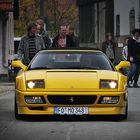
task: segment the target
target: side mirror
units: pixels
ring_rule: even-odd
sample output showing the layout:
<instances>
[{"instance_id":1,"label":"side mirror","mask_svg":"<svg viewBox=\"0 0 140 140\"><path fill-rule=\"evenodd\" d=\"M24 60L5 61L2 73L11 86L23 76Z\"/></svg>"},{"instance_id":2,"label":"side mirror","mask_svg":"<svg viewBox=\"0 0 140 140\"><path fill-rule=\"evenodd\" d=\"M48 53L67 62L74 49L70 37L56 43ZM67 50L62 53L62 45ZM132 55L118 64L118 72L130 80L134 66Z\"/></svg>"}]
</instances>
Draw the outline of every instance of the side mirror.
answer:
<instances>
[{"instance_id":1,"label":"side mirror","mask_svg":"<svg viewBox=\"0 0 140 140\"><path fill-rule=\"evenodd\" d=\"M27 65L26 67L20 60L13 60L11 64L13 67L18 67L25 71L27 69Z\"/></svg>"},{"instance_id":2,"label":"side mirror","mask_svg":"<svg viewBox=\"0 0 140 140\"><path fill-rule=\"evenodd\" d=\"M123 68L127 68L130 67L130 62L128 61L122 61L117 65L115 67L116 71L118 71Z\"/></svg>"}]
</instances>

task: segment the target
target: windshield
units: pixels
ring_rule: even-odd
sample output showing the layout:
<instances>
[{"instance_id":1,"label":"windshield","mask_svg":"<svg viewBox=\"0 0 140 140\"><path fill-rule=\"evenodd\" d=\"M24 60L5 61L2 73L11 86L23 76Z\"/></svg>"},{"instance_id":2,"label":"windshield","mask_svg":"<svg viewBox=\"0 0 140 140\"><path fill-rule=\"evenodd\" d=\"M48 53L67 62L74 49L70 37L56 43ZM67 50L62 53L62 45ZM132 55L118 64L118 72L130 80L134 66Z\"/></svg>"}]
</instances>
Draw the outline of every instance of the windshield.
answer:
<instances>
[{"instance_id":1,"label":"windshield","mask_svg":"<svg viewBox=\"0 0 140 140\"><path fill-rule=\"evenodd\" d=\"M113 70L113 68L111 64L107 58L103 53L99 52L90 52L76 51L78 52L70 51L45 51L43 52L39 52L35 57L31 63L28 69L88 69L105 70Z\"/></svg>"}]
</instances>

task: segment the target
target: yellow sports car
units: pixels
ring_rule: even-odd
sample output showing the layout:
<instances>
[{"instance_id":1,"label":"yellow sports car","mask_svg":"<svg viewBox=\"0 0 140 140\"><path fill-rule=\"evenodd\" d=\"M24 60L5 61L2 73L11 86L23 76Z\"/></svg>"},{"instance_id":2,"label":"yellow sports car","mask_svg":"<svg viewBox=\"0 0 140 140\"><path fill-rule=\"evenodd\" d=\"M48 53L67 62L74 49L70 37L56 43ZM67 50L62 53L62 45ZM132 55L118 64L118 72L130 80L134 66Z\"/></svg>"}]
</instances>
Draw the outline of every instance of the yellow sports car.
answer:
<instances>
[{"instance_id":1,"label":"yellow sports car","mask_svg":"<svg viewBox=\"0 0 140 140\"><path fill-rule=\"evenodd\" d=\"M118 71L131 65L126 61L121 61L118 65L114 67L104 53L98 50L81 48L79 49L55 49L43 50L37 53L27 68L20 60L16 60L12 61L12 66L21 68L16 78L15 99L15 116L18 120L22 115L86 115L118 115L124 118L127 118L128 100L126 84L127 85L127 77Z\"/></svg>"}]
</instances>

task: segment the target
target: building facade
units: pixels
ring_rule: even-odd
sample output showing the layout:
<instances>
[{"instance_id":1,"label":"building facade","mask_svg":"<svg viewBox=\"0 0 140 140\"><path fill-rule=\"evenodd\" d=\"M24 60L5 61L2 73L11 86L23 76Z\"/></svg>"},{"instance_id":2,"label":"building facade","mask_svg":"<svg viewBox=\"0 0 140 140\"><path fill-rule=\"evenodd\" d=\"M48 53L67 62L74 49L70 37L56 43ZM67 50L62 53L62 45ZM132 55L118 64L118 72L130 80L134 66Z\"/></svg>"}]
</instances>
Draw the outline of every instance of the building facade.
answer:
<instances>
[{"instance_id":1,"label":"building facade","mask_svg":"<svg viewBox=\"0 0 140 140\"><path fill-rule=\"evenodd\" d=\"M116 40L120 43L124 41L123 37L130 36L131 32L134 28L139 28L140 26L140 0L85 0L77 0L77 4L79 8L79 26L80 40L82 44L86 43L87 44L91 44L93 47L94 45L99 48L100 48L103 41L104 41L106 32L110 32L113 33Z\"/></svg>"},{"instance_id":2,"label":"building facade","mask_svg":"<svg viewBox=\"0 0 140 140\"><path fill-rule=\"evenodd\" d=\"M139 28L139 22L140 24L138 17L139 19L140 13L140 0L114 0L114 28L115 26L114 31L116 32L114 32L116 36L119 36L130 35L131 31L135 28Z\"/></svg>"},{"instance_id":3,"label":"building facade","mask_svg":"<svg viewBox=\"0 0 140 140\"><path fill-rule=\"evenodd\" d=\"M0 78L5 77L9 76L8 75L9 66L9 62L11 58L10 58L13 52L14 43L13 45L14 32L13 29L14 29L13 18L13 1L11 0L0 0L0 20L1 18L0 23Z\"/></svg>"}]
</instances>

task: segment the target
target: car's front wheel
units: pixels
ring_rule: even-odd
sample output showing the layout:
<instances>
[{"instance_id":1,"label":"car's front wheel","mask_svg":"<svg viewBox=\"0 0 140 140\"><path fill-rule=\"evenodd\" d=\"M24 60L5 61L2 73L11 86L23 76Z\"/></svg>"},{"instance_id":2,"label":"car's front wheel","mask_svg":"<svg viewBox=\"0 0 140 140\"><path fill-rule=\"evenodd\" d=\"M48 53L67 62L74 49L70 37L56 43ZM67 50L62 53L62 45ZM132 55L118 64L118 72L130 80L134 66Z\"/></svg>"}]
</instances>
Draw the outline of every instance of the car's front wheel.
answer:
<instances>
[{"instance_id":1,"label":"car's front wheel","mask_svg":"<svg viewBox=\"0 0 140 140\"><path fill-rule=\"evenodd\" d=\"M125 114L124 115L120 115L119 118L119 119L124 120L126 120L128 116L128 102L127 102L125 110Z\"/></svg>"},{"instance_id":2,"label":"car's front wheel","mask_svg":"<svg viewBox=\"0 0 140 140\"><path fill-rule=\"evenodd\" d=\"M17 120L22 118L23 116L19 114L18 113L18 109L16 101L16 96L15 98L14 107L14 111L15 117Z\"/></svg>"}]
</instances>

